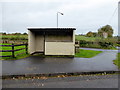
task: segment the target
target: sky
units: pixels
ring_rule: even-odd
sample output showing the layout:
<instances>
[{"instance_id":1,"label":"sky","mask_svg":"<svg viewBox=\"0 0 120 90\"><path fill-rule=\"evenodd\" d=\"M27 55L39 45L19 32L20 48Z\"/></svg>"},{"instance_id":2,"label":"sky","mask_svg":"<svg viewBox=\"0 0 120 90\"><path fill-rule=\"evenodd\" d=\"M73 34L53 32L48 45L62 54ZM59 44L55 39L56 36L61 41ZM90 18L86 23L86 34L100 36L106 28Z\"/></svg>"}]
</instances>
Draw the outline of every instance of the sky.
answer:
<instances>
[{"instance_id":1,"label":"sky","mask_svg":"<svg viewBox=\"0 0 120 90\"><path fill-rule=\"evenodd\" d=\"M11 33L19 32L22 33L27 32L27 27L57 27L57 12L61 12L65 15L58 14L58 27L76 27L76 34L85 34L90 31L95 32L97 32L98 29L108 24L112 26L114 30L114 35L118 35L118 4L119 0L1 0L0 5L0 32L4 32Z\"/></svg>"}]
</instances>

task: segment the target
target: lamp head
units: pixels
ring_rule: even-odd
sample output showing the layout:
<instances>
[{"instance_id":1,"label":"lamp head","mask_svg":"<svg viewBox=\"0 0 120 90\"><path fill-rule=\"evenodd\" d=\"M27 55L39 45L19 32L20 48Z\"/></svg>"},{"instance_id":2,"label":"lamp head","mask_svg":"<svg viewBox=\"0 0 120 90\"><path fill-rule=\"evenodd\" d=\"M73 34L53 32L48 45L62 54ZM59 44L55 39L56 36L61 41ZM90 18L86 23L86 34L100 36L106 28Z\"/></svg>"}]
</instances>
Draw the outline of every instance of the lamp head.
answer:
<instances>
[{"instance_id":1,"label":"lamp head","mask_svg":"<svg viewBox=\"0 0 120 90\"><path fill-rule=\"evenodd\" d=\"M60 13L61 15L65 15L63 13L59 12L56 13Z\"/></svg>"},{"instance_id":2,"label":"lamp head","mask_svg":"<svg viewBox=\"0 0 120 90\"><path fill-rule=\"evenodd\" d=\"M64 15L62 12L61 15Z\"/></svg>"}]
</instances>

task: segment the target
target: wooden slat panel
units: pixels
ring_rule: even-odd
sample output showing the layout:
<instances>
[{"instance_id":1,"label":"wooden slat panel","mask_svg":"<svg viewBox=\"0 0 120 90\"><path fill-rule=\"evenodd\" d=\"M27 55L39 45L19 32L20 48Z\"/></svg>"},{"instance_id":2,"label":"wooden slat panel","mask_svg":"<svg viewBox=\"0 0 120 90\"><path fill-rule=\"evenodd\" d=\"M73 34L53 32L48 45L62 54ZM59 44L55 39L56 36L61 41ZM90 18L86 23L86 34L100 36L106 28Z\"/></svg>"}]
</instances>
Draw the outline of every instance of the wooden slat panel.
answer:
<instances>
[{"instance_id":1,"label":"wooden slat panel","mask_svg":"<svg viewBox=\"0 0 120 90\"><path fill-rule=\"evenodd\" d=\"M0 56L1 57L13 57L10 55L6 56Z\"/></svg>"},{"instance_id":2,"label":"wooden slat panel","mask_svg":"<svg viewBox=\"0 0 120 90\"><path fill-rule=\"evenodd\" d=\"M8 47L6 46L10 47L13 45L0 45L1 46L5 46Z\"/></svg>"},{"instance_id":3,"label":"wooden slat panel","mask_svg":"<svg viewBox=\"0 0 120 90\"><path fill-rule=\"evenodd\" d=\"M20 44L16 45L13 46L18 46L27 45L29 44ZM0 45L1 46L8 46L9 47L13 45Z\"/></svg>"},{"instance_id":4,"label":"wooden slat panel","mask_svg":"<svg viewBox=\"0 0 120 90\"><path fill-rule=\"evenodd\" d=\"M0 52L12 52L12 50L0 50Z\"/></svg>"}]
</instances>

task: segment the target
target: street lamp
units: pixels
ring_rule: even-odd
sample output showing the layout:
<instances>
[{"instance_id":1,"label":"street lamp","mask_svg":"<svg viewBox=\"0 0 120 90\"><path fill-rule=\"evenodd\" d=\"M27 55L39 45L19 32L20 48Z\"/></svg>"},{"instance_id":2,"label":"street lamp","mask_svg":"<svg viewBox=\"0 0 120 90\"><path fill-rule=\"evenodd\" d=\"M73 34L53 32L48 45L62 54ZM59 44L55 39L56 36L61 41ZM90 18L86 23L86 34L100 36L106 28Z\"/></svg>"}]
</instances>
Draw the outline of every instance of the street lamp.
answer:
<instances>
[{"instance_id":1,"label":"street lamp","mask_svg":"<svg viewBox=\"0 0 120 90\"><path fill-rule=\"evenodd\" d=\"M58 13L62 15L65 15L63 13L59 12L57 12L57 28L58 26Z\"/></svg>"}]
</instances>

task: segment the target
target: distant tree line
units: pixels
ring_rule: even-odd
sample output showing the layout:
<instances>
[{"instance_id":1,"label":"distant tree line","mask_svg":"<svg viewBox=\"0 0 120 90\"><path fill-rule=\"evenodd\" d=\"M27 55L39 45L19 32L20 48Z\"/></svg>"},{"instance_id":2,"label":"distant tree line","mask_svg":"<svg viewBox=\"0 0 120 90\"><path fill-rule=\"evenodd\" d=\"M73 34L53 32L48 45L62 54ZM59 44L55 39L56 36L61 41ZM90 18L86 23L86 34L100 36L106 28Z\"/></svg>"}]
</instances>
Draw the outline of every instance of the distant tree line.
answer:
<instances>
[{"instance_id":1,"label":"distant tree line","mask_svg":"<svg viewBox=\"0 0 120 90\"><path fill-rule=\"evenodd\" d=\"M87 37L96 37L94 39L96 40L87 41L89 40L79 40L79 43L80 47L96 48L100 48L111 49L115 49L117 45L118 46L120 47L120 36L115 36L113 37L113 32L114 32L113 28L109 25L106 25L102 27L97 30L97 32L94 32L90 31L84 35ZM113 38L109 38L110 37L111 37Z\"/></svg>"},{"instance_id":2,"label":"distant tree line","mask_svg":"<svg viewBox=\"0 0 120 90\"><path fill-rule=\"evenodd\" d=\"M93 32L89 31L86 35L88 37L102 37L106 38L109 37L113 37L113 31L114 31L112 27L110 25L106 25L102 27L103 28L98 29L98 32Z\"/></svg>"},{"instance_id":3,"label":"distant tree line","mask_svg":"<svg viewBox=\"0 0 120 90\"><path fill-rule=\"evenodd\" d=\"M0 34L5 35L27 35L26 31L25 33L11 33L1 32Z\"/></svg>"}]
</instances>

